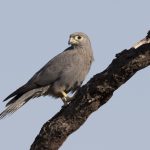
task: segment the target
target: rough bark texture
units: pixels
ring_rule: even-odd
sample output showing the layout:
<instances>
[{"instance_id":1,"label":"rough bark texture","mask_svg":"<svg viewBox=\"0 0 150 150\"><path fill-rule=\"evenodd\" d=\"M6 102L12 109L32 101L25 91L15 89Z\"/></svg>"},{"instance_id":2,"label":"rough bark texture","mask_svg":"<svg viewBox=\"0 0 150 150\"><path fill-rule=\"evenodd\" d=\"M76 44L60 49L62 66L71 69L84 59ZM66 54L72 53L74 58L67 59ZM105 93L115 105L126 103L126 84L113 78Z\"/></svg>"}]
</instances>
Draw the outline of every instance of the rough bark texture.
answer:
<instances>
[{"instance_id":1,"label":"rough bark texture","mask_svg":"<svg viewBox=\"0 0 150 150\"><path fill-rule=\"evenodd\" d=\"M116 90L123 84L127 81L138 71L150 65L150 31L148 35L134 46L128 50L124 50L120 53L116 55L116 57L108 67L102 72L95 75L87 84L80 88L76 95L74 97L72 101L68 106L64 107L52 118L44 124L32 145L30 150L58 150L59 148L67 138L70 134L77 130L86 120L89 116L89 115L95 111L108 101L112 96L114 91Z\"/></svg>"}]
</instances>

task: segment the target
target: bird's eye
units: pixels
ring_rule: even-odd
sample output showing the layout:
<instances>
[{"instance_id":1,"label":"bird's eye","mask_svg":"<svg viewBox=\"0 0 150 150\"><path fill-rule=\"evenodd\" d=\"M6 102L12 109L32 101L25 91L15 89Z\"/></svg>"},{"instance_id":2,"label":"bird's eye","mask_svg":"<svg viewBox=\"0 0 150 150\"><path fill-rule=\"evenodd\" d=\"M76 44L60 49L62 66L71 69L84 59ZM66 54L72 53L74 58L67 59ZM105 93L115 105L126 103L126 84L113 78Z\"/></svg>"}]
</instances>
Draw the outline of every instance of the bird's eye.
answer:
<instances>
[{"instance_id":1,"label":"bird's eye","mask_svg":"<svg viewBox=\"0 0 150 150\"><path fill-rule=\"evenodd\" d=\"M83 38L81 36L77 36L78 40L79 39Z\"/></svg>"},{"instance_id":2,"label":"bird's eye","mask_svg":"<svg viewBox=\"0 0 150 150\"><path fill-rule=\"evenodd\" d=\"M80 36L76 36L75 39L80 40L83 38Z\"/></svg>"}]
</instances>

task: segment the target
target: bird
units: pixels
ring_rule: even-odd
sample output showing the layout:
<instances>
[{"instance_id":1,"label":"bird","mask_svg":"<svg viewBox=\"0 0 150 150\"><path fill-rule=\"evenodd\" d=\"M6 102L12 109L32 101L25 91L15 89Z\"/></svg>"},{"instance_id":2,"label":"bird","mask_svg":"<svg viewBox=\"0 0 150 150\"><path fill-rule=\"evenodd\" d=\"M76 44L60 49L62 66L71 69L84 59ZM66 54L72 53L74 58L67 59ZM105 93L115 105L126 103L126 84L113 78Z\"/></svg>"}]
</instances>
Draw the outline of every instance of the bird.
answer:
<instances>
[{"instance_id":1,"label":"bird","mask_svg":"<svg viewBox=\"0 0 150 150\"><path fill-rule=\"evenodd\" d=\"M88 36L84 33L80 32L75 32L71 34L70 34L68 43L70 46L60 53L53 58L38 71L22 86L16 90L4 99L3 101L9 100L4 111L0 113L0 119L12 114L21 107L25 104L31 99L36 98L42 96L46 96L48 95L57 98L61 98L64 104L64 106L68 104L69 103L71 98L68 95L69 91L73 93L78 91L82 84L91 67L91 65L94 59L93 54L93 52L90 40Z\"/></svg>"}]
</instances>

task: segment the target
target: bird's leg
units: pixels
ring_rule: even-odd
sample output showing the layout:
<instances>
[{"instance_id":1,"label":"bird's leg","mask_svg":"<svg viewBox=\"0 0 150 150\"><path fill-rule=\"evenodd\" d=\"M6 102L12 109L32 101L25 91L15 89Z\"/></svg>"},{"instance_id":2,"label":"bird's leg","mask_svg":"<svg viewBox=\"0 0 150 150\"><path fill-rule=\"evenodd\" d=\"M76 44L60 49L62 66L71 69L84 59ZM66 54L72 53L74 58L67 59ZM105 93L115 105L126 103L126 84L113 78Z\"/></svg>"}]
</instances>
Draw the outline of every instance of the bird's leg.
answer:
<instances>
[{"instance_id":1,"label":"bird's leg","mask_svg":"<svg viewBox=\"0 0 150 150\"><path fill-rule=\"evenodd\" d=\"M64 103L64 105L68 105L70 101L70 97L63 91L61 92L62 96L61 98Z\"/></svg>"}]
</instances>

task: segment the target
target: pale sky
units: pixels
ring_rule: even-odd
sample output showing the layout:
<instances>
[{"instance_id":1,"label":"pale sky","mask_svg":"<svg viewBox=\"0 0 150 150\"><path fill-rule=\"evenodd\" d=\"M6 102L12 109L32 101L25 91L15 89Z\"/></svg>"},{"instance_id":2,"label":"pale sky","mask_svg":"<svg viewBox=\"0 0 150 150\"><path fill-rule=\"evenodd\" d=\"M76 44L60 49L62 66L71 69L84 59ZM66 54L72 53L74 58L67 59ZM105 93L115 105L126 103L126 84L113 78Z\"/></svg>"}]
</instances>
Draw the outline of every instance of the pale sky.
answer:
<instances>
[{"instance_id":1,"label":"pale sky","mask_svg":"<svg viewBox=\"0 0 150 150\"><path fill-rule=\"evenodd\" d=\"M86 33L90 37L94 53L95 60L93 64L90 72L86 78L84 84L94 75L104 70L110 64L116 53L131 47L135 43L144 37L150 28L150 17L149 12L150 0L144 0L140 1L130 0L123 1L119 0L107 0L103 1L97 0L78 0L74 1L66 0L61 1L39 0L0 0L0 7L0 66L1 70L0 77L0 111L4 110L5 103L1 103L3 99L16 89L28 81L32 75L53 57L68 47L67 43L70 34L77 31L81 31ZM103 106L97 111L93 113L82 127L70 136L59 150L92 150L142 150L150 150L150 121L149 117L150 113L150 100L149 95L150 91L150 68L148 67L140 71L125 84L118 89L108 103ZM63 103L58 99L56 100L51 97L41 97L32 100L11 116L3 120L0 120L0 149L7 150L28 150L34 139L39 132L43 124L60 110Z\"/></svg>"}]
</instances>

